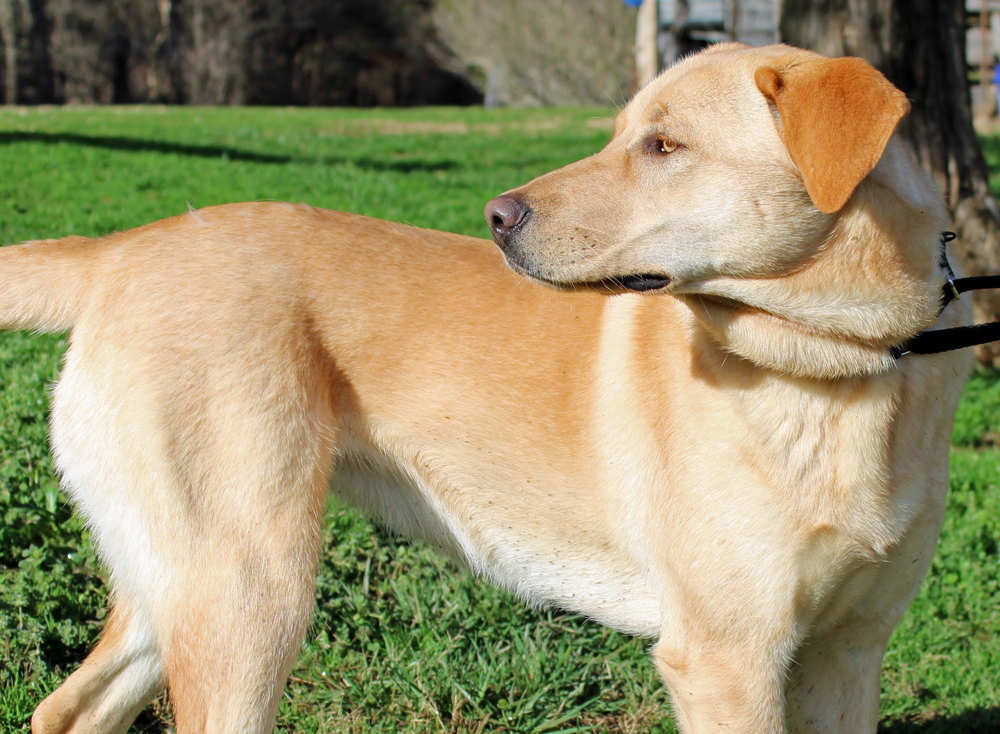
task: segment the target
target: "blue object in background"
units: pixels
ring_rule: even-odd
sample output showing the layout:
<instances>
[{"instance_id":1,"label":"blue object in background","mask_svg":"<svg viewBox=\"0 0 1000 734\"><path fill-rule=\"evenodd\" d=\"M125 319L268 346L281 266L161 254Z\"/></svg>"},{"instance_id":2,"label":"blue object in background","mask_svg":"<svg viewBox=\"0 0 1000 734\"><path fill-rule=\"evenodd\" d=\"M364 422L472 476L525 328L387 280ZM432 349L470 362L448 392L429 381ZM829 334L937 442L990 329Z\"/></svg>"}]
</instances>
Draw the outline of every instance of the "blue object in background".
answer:
<instances>
[{"instance_id":1,"label":"blue object in background","mask_svg":"<svg viewBox=\"0 0 1000 734\"><path fill-rule=\"evenodd\" d=\"M640 7L644 0L624 0L625 4L631 7Z\"/></svg>"},{"instance_id":2,"label":"blue object in background","mask_svg":"<svg viewBox=\"0 0 1000 734\"><path fill-rule=\"evenodd\" d=\"M993 67L992 83L1000 89L1000 62ZM997 105L997 112L999 118L1000 116L1000 92L999 90L996 97ZM984 95L986 92L985 85L983 85Z\"/></svg>"}]
</instances>

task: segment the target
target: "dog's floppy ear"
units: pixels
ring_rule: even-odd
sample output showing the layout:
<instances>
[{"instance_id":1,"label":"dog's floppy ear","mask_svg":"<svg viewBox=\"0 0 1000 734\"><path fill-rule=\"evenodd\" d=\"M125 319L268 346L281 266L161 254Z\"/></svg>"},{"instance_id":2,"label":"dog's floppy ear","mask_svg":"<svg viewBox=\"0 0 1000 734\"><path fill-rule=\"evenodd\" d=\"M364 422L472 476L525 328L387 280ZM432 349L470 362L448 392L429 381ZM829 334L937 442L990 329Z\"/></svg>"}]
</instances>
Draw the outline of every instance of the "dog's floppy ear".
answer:
<instances>
[{"instance_id":1,"label":"dog's floppy ear","mask_svg":"<svg viewBox=\"0 0 1000 734\"><path fill-rule=\"evenodd\" d=\"M759 89L776 107L782 122L784 140L793 160L802 173L807 191L819 210L830 215L842 208L858 185L876 165L898 122L909 109L907 98L879 72L862 59L849 57L834 59L816 57L805 60L797 55L784 64L780 62L756 69L755 81Z\"/></svg>"}]
</instances>

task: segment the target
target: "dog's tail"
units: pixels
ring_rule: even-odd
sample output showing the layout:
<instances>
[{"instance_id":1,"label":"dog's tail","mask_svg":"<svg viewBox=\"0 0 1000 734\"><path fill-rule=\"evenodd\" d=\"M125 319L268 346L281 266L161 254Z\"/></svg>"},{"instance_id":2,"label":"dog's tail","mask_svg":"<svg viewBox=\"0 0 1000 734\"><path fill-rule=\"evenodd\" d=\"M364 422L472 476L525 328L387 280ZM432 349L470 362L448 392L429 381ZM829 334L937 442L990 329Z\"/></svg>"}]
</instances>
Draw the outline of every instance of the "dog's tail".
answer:
<instances>
[{"instance_id":1,"label":"dog's tail","mask_svg":"<svg viewBox=\"0 0 1000 734\"><path fill-rule=\"evenodd\" d=\"M93 245L100 241L74 236L56 240L36 241L14 246L0 247L0 329L30 329L40 331L62 331L72 327L82 310L87 287L94 264Z\"/></svg>"}]
</instances>

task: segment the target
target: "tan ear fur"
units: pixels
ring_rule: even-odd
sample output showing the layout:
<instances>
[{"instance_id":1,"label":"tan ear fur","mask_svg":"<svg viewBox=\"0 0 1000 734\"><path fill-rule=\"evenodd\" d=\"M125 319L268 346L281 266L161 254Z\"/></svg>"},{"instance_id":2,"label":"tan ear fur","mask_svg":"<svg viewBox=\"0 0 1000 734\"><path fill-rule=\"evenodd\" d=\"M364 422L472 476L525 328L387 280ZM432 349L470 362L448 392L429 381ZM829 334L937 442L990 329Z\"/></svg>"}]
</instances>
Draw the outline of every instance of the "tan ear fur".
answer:
<instances>
[{"instance_id":1,"label":"tan ear fur","mask_svg":"<svg viewBox=\"0 0 1000 734\"><path fill-rule=\"evenodd\" d=\"M755 74L755 82L762 93L775 104L782 121L784 141L793 160L802 173L807 191L819 210L830 215L841 209L859 184L877 164L897 124L910 108L907 98L879 72L862 59L848 57L835 59L816 57L803 60L800 55L786 62L758 68Z\"/></svg>"}]
</instances>

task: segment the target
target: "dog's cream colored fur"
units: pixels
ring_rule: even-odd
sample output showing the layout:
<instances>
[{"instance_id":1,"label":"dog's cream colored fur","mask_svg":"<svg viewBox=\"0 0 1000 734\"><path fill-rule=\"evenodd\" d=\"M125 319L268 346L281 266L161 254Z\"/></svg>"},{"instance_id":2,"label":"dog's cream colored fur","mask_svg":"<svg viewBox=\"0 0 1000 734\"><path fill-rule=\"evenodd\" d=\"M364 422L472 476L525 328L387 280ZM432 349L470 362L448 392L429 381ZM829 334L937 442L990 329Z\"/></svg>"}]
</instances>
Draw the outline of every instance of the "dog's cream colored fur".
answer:
<instances>
[{"instance_id":1,"label":"dog's cream colored fur","mask_svg":"<svg viewBox=\"0 0 1000 734\"><path fill-rule=\"evenodd\" d=\"M827 59L786 47L722 47L689 58L643 89L617 119L615 137L603 152L509 192L531 212L501 243L512 266L562 291L525 280L508 270L497 247L477 240L293 205L258 203L204 209L106 238L37 242L0 250L0 323L9 328L72 329L71 343L54 397L51 443L67 489L89 524L110 574L113 607L103 637L91 655L35 712L35 734L121 732L163 684L169 687L179 732L267 732L308 621L328 485L396 530L424 538L527 599L553 603L655 641L653 652L684 732L875 732L883 649L930 562L942 518L951 422L969 357L963 353L892 360L887 349L926 327L955 325L966 317L964 300L936 316L943 276L935 261L946 214L932 185L892 134L906 100L863 61ZM614 280L640 273L670 278L660 293L614 292Z\"/></svg>"}]
</instances>

